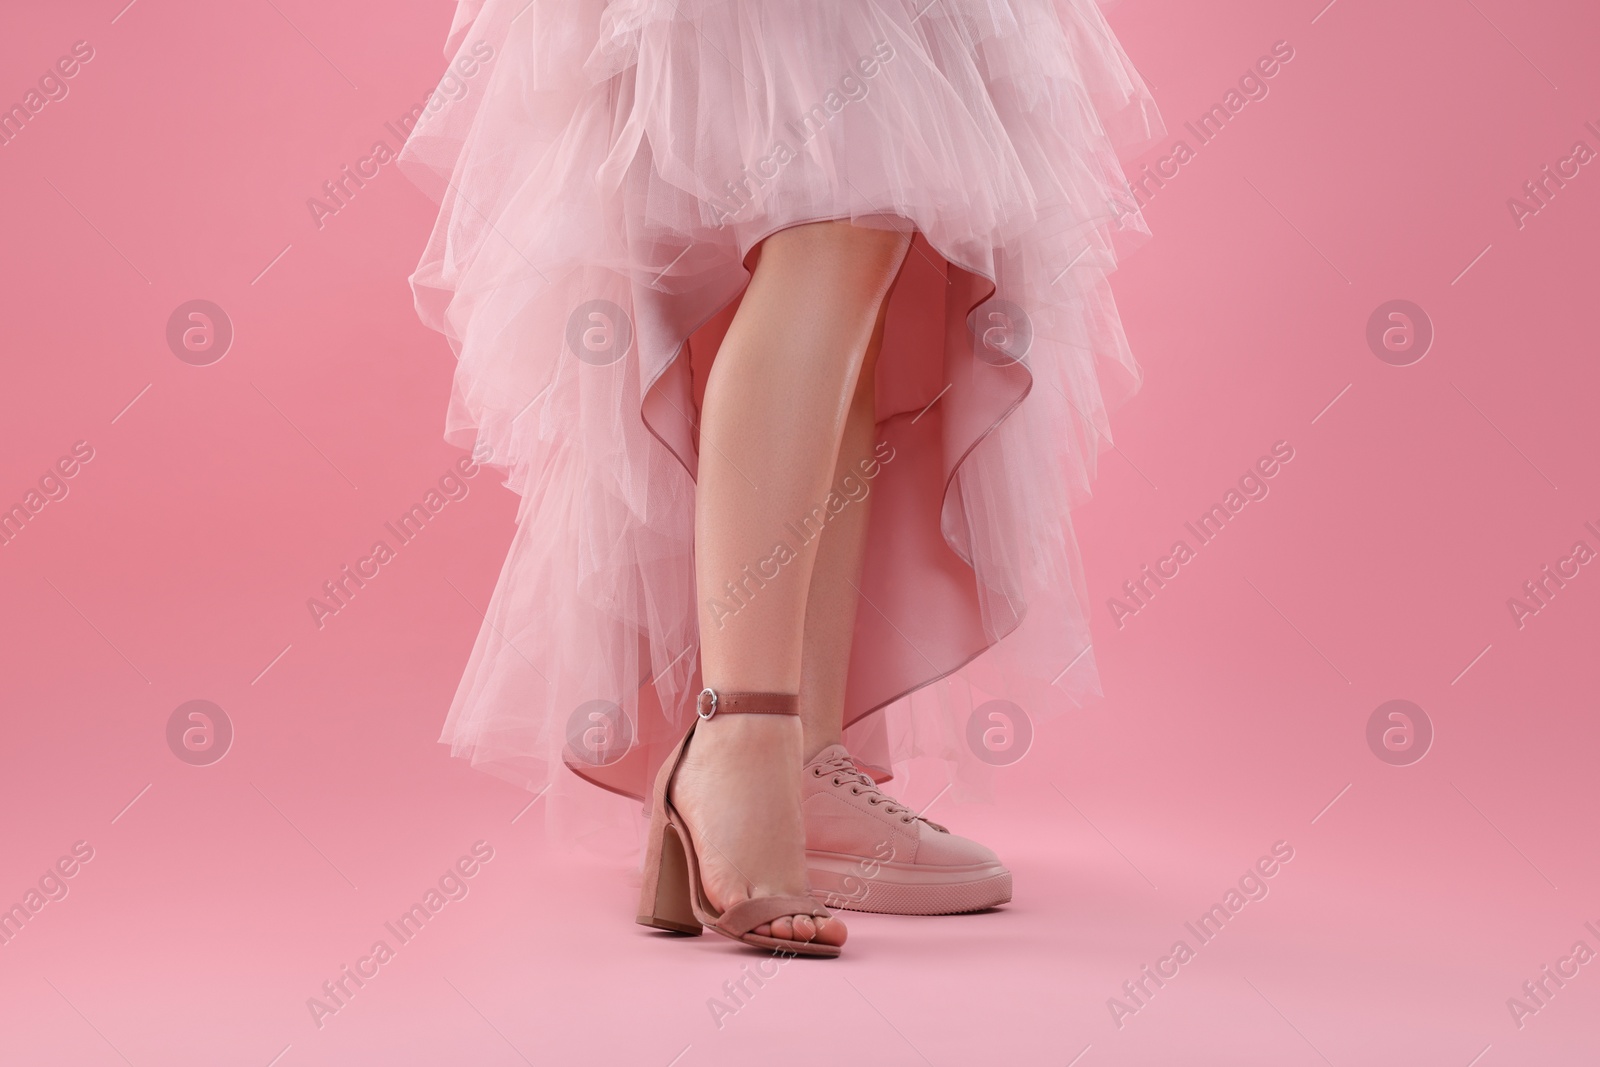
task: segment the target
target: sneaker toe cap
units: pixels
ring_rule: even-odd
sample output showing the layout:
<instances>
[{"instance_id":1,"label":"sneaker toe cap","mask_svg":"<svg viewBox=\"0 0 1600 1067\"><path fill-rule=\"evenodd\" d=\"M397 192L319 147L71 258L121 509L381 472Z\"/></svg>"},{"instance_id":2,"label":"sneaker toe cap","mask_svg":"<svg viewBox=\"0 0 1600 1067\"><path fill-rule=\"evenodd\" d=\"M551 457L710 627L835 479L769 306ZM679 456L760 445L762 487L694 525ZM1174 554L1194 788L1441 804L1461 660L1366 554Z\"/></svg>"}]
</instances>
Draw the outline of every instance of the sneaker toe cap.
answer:
<instances>
[{"instance_id":1,"label":"sneaker toe cap","mask_svg":"<svg viewBox=\"0 0 1600 1067\"><path fill-rule=\"evenodd\" d=\"M956 867L989 865L1000 866L999 856L992 850L973 840L951 833L937 831L925 825L920 830L916 861L919 865Z\"/></svg>"}]
</instances>

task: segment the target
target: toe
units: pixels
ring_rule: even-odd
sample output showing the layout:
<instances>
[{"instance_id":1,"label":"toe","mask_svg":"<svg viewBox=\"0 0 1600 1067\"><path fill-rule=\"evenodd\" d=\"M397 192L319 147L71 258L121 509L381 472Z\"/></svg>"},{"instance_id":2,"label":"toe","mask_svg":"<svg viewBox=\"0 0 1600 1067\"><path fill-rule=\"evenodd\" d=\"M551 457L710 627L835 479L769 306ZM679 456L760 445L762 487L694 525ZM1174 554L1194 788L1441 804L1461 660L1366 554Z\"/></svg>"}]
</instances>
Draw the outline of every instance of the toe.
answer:
<instances>
[{"instance_id":1,"label":"toe","mask_svg":"<svg viewBox=\"0 0 1600 1067\"><path fill-rule=\"evenodd\" d=\"M835 917L822 918L804 914L780 917L772 921L755 927L751 932L759 936L804 943L813 942L838 947L845 943L847 932L844 923Z\"/></svg>"},{"instance_id":2,"label":"toe","mask_svg":"<svg viewBox=\"0 0 1600 1067\"><path fill-rule=\"evenodd\" d=\"M836 917L830 917L817 920L815 941L836 947L844 945L847 937L847 929L844 923Z\"/></svg>"}]
</instances>

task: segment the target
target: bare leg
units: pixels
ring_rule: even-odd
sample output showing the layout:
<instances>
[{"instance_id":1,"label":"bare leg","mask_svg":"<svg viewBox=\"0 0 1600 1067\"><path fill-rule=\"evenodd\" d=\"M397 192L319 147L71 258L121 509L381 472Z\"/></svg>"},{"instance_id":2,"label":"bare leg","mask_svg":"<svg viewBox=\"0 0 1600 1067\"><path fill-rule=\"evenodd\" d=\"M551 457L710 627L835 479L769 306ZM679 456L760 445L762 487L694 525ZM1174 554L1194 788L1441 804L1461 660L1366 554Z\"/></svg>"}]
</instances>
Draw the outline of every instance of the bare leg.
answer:
<instances>
[{"instance_id":1,"label":"bare leg","mask_svg":"<svg viewBox=\"0 0 1600 1067\"><path fill-rule=\"evenodd\" d=\"M826 526L811 579L805 626L800 702L804 735L803 758L808 763L822 749L842 741L842 717L871 503L871 481L864 476L862 464L872 462L876 440L874 369L882 344L888 300L884 299L851 402L834 473L833 488L851 501Z\"/></svg>"},{"instance_id":2,"label":"bare leg","mask_svg":"<svg viewBox=\"0 0 1600 1067\"><path fill-rule=\"evenodd\" d=\"M745 296L713 363L701 414L696 533L696 559L703 680L713 689L799 692L806 604L819 538L800 544L786 526L800 521L827 497L856 381L886 294L909 246L907 236L837 221L792 227L766 238ZM732 714L700 723L673 786L673 801L690 826L710 902L721 911L752 895L804 893L804 825L799 801L804 735L799 718ZM842 945L846 933L840 921L782 917L757 933ZM780 543L788 543L775 578L751 579Z\"/></svg>"}]
</instances>

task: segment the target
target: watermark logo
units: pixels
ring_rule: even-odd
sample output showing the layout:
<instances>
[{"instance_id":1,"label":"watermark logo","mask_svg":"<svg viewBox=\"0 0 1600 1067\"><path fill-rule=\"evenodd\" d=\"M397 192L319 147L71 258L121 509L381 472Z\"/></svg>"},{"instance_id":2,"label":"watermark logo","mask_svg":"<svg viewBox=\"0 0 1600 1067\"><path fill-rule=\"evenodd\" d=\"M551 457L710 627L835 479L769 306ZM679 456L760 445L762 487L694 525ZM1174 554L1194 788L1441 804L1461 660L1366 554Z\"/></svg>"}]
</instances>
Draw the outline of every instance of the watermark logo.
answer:
<instances>
[{"instance_id":1,"label":"watermark logo","mask_svg":"<svg viewBox=\"0 0 1600 1067\"><path fill-rule=\"evenodd\" d=\"M829 879L837 882L837 888L817 888L814 893L819 894L824 906L831 909L849 909L866 901L871 894L872 884L882 871L882 864L894 860L896 851L891 843L885 839L874 846L874 858L859 857L853 873L838 875L828 871Z\"/></svg>"},{"instance_id":2,"label":"watermark logo","mask_svg":"<svg viewBox=\"0 0 1600 1067\"><path fill-rule=\"evenodd\" d=\"M1396 698L1379 705L1369 718L1366 730L1367 744L1376 757L1392 766L1408 766L1421 760L1429 751L1434 735L1433 725L1426 712L1414 702Z\"/></svg>"},{"instance_id":3,"label":"watermark logo","mask_svg":"<svg viewBox=\"0 0 1600 1067\"><path fill-rule=\"evenodd\" d=\"M1142 166L1139 174L1125 184L1132 203L1113 198L1108 205L1119 230L1129 225L1128 219L1138 220L1139 214L1167 184L1177 178L1184 167L1198 157L1199 150L1216 140L1251 103L1265 100L1270 92L1269 81L1296 57L1295 49L1287 40L1279 40L1272 46L1270 53L1261 55L1216 102L1194 119L1183 123L1183 129L1190 136L1178 138L1166 154Z\"/></svg>"},{"instance_id":4,"label":"watermark logo","mask_svg":"<svg viewBox=\"0 0 1600 1067\"><path fill-rule=\"evenodd\" d=\"M1535 578L1525 581L1521 595L1507 598L1507 607L1517 628L1521 631L1526 625L1527 619L1541 613L1566 585L1580 574L1582 567L1597 558L1596 551L1585 540L1579 539L1573 543L1568 555L1557 558L1555 565L1545 564ZM1585 529L1600 539L1600 529L1593 521L1585 522Z\"/></svg>"},{"instance_id":5,"label":"watermark logo","mask_svg":"<svg viewBox=\"0 0 1600 1067\"><path fill-rule=\"evenodd\" d=\"M85 440L78 440L72 447L70 454L61 456L52 467L47 468L37 481L36 488L31 487L17 500L9 506L0 501L0 545L9 545L48 504L65 500L70 491L69 480L79 473L84 465L95 457L94 448Z\"/></svg>"},{"instance_id":6,"label":"watermark logo","mask_svg":"<svg viewBox=\"0 0 1600 1067\"><path fill-rule=\"evenodd\" d=\"M580 704L569 716L565 732L569 749L578 759L594 767L608 766L620 760L632 748L633 734L630 721L619 705L611 701L596 699Z\"/></svg>"},{"instance_id":7,"label":"watermark logo","mask_svg":"<svg viewBox=\"0 0 1600 1067\"><path fill-rule=\"evenodd\" d=\"M1034 731L1031 719L1021 707L1009 700L995 699L979 705L967 722L966 737L969 748L978 759L993 766L1008 766L1019 762L1031 747Z\"/></svg>"},{"instance_id":8,"label":"watermark logo","mask_svg":"<svg viewBox=\"0 0 1600 1067\"><path fill-rule=\"evenodd\" d=\"M1030 350L1035 336L1031 319L1021 307L1003 298L991 298L974 310L971 317L973 333L979 343L977 353L984 362L997 366L1004 366L1023 362Z\"/></svg>"},{"instance_id":9,"label":"watermark logo","mask_svg":"<svg viewBox=\"0 0 1600 1067\"><path fill-rule=\"evenodd\" d=\"M724 181L722 193L716 196L722 203L712 205L718 216L717 227L722 228L762 200L768 185L774 182L783 169L800 156L801 149L818 137L849 104L864 99L870 89L869 83L896 55L893 45L885 39L875 43L871 52L858 57L854 65L843 73L821 99L812 104L798 118L785 121L783 127L793 141L781 137L772 143L766 155L756 160L754 167L742 166L739 178Z\"/></svg>"},{"instance_id":10,"label":"watermark logo","mask_svg":"<svg viewBox=\"0 0 1600 1067\"><path fill-rule=\"evenodd\" d=\"M36 86L28 88L21 98L8 106L0 104L0 147L9 145L50 104L63 102L70 94L70 82L96 54L92 44L85 39L73 43L70 54L62 56L37 79Z\"/></svg>"},{"instance_id":11,"label":"watermark logo","mask_svg":"<svg viewBox=\"0 0 1600 1067\"><path fill-rule=\"evenodd\" d=\"M307 597L306 606L316 629L323 629L328 618L335 616L349 607L356 595L390 563L397 558L400 550L415 541L449 503L464 501L470 493L470 482L492 458L492 449L486 441L478 440L470 456L461 456L418 501L395 519L384 522L384 530L395 539L393 545L385 537L374 541L367 555L358 557L354 564L345 563L333 578L323 581L321 596Z\"/></svg>"},{"instance_id":12,"label":"watermark logo","mask_svg":"<svg viewBox=\"0 0 1600 1067\"><path fill-rule=\"evenodd\" d=\"M187 302L174 309L167 323L166 336L168 347L177 358L193 366L206 366L216 363L224 357L230 349L234 336L233 324L227 313L218 305L208 300L196 299Z\"/></svg>"},{"instance_id":13,"label":"watermark logo","mask_svg":"<svg viewBox=\"0 0 1600 1067\"><path fill-rule=\"evenodd\" d=\"M353 964L343 964L335 976L323 983L319 993L307 998L306 1006L316 1029L321 1030L329 1018L348 1007L355 994L381 973L384 966L395 958L399 948L409 944L433 921L448 904L463 900L470 893L470 881L496 856L493 846L485 840L478 840L431 884L405 911L382 925L386 935L374 941L367 954L356 958Z\"/></svg>"},{"instance_id":14,"label":"watermark logo","mask_svg":"<svg viewBox=\"0 0 1600 1067\"><path fill-rule=\"evenodd\" d=\"M1195 941L1192 946L1186 937L1177 939L1166 954L1156 960L1154 966L1144 963L1137 976L1122 983L1122 997L1114 996L1107 999L1107 1009L1117 1030L1123 1029L1128 1019L1148 1007L1155 994L1181 973L1182 968L1193 960L1201 949L1212 941L1250 904L1265 900L1270 892L1269 881L1295 857L1295 850L1287 840L1279 840L1272 845L1269 855L1262 855L1204 912L1195 919L1184 923L1185 933Z\"/></svg>"},{"instance_id":15,"label":"watermark logo","mask_svg":"<svg viewBox=\"0 0 1600 1067\"><path fill-rule=\"evenodd\" d=\"M574 309L568 320L566 334L568 346L577 358L593 366L606 366L616 362L625 356L632 346L633 330L631 319L621 307L609 300L597 299L586 302Z\"/></svg>"},{"instance_id":16,"label":"watermark logo","mask_svg":"<svg viewBox=\"0 0 1600 1067\"><path fill-rule=\"evenodd\" d=\"M1568 155L1558 159L1554 165L1546 164L1534 178L1522 184L1522 198L1514 196L1507 199L1506 204L1513 224L1520 232L1527 224L1527 220L1547 208L1560 191L1566 188L1567 183L1578 177L1585 166L1597 158L1597 152L1584 139L1578 139L1572 145ZM1584 130L1600 138L1600 126L1591 120L1585 123Z\"/></svg>"},{"instance_id":17,"label":"watermark logo","mask_svg":"<svg viewBox=\"0 0 1600 1067\"><path fill-rule=\"evenodd\" d=\"M1124 628L1128 619L1150 607L1156 595L1181 573L1183 567L1198 558L1198 549L1211 543L1235 520L1248 504L1265 500L1271 491L1269 483L1296 455L1292 445L1284 439L1273 444L1269 454L1260 456L1221 497L1195 519L1184 523L1185 532L1193 538L1193 545L1186 536L1175 540L1167 554L1143 566L1138 576L1123 582L1121 597L1109 597L1105 603L1119 631Z\"/></svg>"},{"instance_id":18,"label":"watermark logo","mask_svg":"<svg viewBox=\"0 0 1600 1067\"><path fill-rule=\"evenodd\" d=\"M1506 1005L1512 1020L1519 1031L1526 1026L1528 1018L1539 1013L1569 981L1578 976L1582 967L1596 958L1596 951L1585 941L1580 939L1574 942L1568 955L1558 958L1553 965L1543 965L1537 978L1522 982L1522 996L1507 997ZM1592 921L1586 921L1583 926L1590 934L1600 938L1600 928Z\"/></svg>"},{"instance_id":19,"label":"watermark logo","mask_svg":"<svg viewBox=\"0 0 1600 1067\"><path fill-rule=\"evenodd\" d=\"M8 907L0 902L0 947L7 946L49 904L64 900L71 890L68 880L74 878L95 855L94 847L84 839L73 844L70 854L64 854L51 866Z\"/></svg>"},{"instance_id":20,"label":"watermark logo","mask_svg":"<svg viewBox=\"0 0 1600 1067\"><path fill-rule=\"evenodd\" d=\"M234 736L234 729L230 718L220 706L208 700L197 699L185 702L175 709L167 721L166 736L168 747L178 759L193 766L208 766L222 759L230 749Z\"/></svg>"},{"instance_id":21,"label":"watermark logo","mask_svg":"<svg viewBox=\"0 0 1600 1067\"><path fill-rule=\"evenodd\" d=\"M771 955L752 964L744 963L739 979L725 981L723 985L724 998L712 997L707 999L707 1006L712 1020L719 1031L727 1025L726 1020L736 1015L745 1008L760 990L780 973L780 969L798 955L793 952L777 948Z\"/></svg>"},{"instance_id":22,"label":"watermark logo","mask_svg":"<svg viewBox=\"0 0 1600 1067\"><path fill-rule=\"evenodd\" d=\"M1410 301L1397 299L1382 304L1372 312L1367 324L1366 337L1369 348L1378 359L1390 365L1400 367L1416 364L1428 353L1434 338L1434 329L1430 318L1420 306Z\"/></svg>"},{"instance_id":23,"label":"watermark logo","mask_svg":"<svg viewBox=\"0 0 1600 1067\"><path fill-rule=\"evenodd\" d=\"M853 470L842 476L824 502L812 508L809 513L782 526L783 539L777 540L770 555L745 566L736 579L724 582L724 595L707 598L702 617L720 630L728 620L751 603L758 592L780 576L788 565L800 557L800 551L815 538L851 504L865 499L870 491L870 483L897 454L887 439L875 444L873 455L857 461L860 478Z\"/></svg>"},{"instance_id":24,"label":"watermark logo","mask_svg":"<svg viewBox=\"0 0 1600 1067\"><path fill-rule=\"evenodd\" d=\"M343 164L335 176L323 183L320 194L307 199L306 204L311 221L318 231L325 228L327 218L338 215L349 206L357 196L391 164L399 160L410 138L450 104L466 97L470 88L469 81L495 59L494 47L483 41L478 41L460 51L435 89L424 103L417 104L393 120L383 123L387 136L373 141L367 154L357 159L354 164Z\"/></svg>"}]
</instances>

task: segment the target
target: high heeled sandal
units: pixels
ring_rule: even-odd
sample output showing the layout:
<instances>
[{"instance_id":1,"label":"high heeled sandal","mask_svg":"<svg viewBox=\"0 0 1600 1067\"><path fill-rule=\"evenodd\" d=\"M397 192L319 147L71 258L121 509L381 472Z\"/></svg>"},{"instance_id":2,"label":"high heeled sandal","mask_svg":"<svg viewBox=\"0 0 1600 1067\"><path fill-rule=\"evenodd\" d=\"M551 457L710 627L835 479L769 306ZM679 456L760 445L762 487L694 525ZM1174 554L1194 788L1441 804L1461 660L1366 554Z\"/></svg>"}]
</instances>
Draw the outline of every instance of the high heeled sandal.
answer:
<instances>
[{"instance_id":1,"label":"high heeled sandal","mask_svg":"<svg viewBox=\"0 0 1600 1067\"><path fill-rule=\"evenodd\" d=\"M817 942L778 938L754 933L755 928L785 916L810 915L815 920L831 918L833 914L810 896L771 895L748 898L720 913L713 908L704 891L694 846L686 824L669 800L671 783L697 725L719 714L748 713L799 715L798 698L792 694L737 692L717 693L708 687L699 694L696 719L660 768L653 789L649 838L637 923L696 936L705 928L752 946L805 956L830 958L840 956L840 947Z\"/></svg>"}]
</instances>

